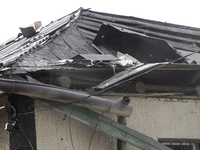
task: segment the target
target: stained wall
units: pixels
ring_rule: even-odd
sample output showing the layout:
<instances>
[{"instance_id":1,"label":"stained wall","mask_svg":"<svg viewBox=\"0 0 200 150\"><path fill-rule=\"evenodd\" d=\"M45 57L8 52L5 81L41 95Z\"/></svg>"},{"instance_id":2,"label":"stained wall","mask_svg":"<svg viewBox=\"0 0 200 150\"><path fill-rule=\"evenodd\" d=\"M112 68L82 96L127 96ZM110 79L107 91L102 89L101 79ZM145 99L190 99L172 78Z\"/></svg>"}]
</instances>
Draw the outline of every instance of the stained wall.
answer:
<instances>
[{"instance_id":1,"label":"stained wall","mask_svg":"<svg viewBox=\"0 0 200 150\"><path fill-rule=\"evenodd\" d=\"M185 100L169 99L147 98L130 97L133 108L133 112L131 116L127 119L127 126L156 140L164 138L171 139L200 139L200 100ZM36 101L35 104L36 127L37 143L37 148L41 150L49 149L50 150L58 149L59 150L73 150L73 145L75 150L88 150L90 141L92 136L94 132L94 129L80 122L73 119L69 119L69 117L52 109L39 101ZM106 134L96 130L92 140L90 149L101 150L117 150L117 140L114 138ZM121 98L121 96L103 96L101 97L110 99L117 100ZM139 150L131 145L127 144L127 150ZM115 115L106 114L106 116L116 120L117 116Z\"/></svg>"}]
</instances>

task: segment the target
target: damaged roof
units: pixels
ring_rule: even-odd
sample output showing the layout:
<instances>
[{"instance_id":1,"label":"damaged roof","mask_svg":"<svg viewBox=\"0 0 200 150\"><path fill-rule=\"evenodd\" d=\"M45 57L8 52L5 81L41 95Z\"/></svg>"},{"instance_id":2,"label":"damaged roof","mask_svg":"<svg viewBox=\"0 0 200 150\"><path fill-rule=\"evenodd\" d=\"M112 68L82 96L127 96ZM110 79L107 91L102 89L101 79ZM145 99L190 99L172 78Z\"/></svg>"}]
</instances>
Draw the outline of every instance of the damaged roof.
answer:
<instances>
[{"instance_id":1,"label":"damaged roof","mask_svg":"<svg viewBox=\"0 0 200 150\"><path fill-rule=\"evenodd\" d=\"M180 55L184 55L187 52L193 52L199 50L200 42L200 29L196 28L178 25L160 22L149 20L133 17L125 16L96 12L88 10L84 10L86 11L83 11L81 16L79 20L77 21L79 26L80 30L85 37L92 42L95 38L102 24L109 24L125 30L125 29L140 34L148 36L148 37L157 38L165 41L174 48L175 48ZM194 59L194 55L190 56L197 62L194 63L200 63L200 59ZM200 57L200 54L196 54L197 57Z\"/></svg>"},{"instance_id":2,"label":"damaged roof","mask_svg":"<svg viewBox=\"0 0 200 150\"><path fill-rule=\"evenodd\" d=\"M194 89L190 94L199 94L200 74L200 52L190 54L199 50L200 42L200 29L148 20L132 17L96 12L80 8L74 12L59 19L49 24L34 32L32 27L29 34L29 27L26 31L26 35L21 34L13 40L0 46L0 52L1 72L6 75L17 74L22 76L27 74L44 83L54 84L60 86L68 87L74 89L88 89L101 90L113 87L113 91L140 93L149 92L178 92L187 91ZM66 85L63 85L63 80L66 80ZM188 57L182 57L188 55ZM118 83L123 82L123 84Z\"/></svg>"}]
</instances>

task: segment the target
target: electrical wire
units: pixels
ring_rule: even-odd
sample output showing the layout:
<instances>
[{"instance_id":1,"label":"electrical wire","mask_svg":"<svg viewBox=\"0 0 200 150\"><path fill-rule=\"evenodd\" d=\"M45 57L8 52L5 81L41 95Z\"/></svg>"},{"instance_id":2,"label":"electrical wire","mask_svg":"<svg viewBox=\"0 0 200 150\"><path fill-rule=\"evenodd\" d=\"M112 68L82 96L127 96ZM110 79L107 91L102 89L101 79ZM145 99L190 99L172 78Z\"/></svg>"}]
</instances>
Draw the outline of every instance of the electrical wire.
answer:
<instances>
[{"instance_id":1,"label":"electrical wire","mask_svg":"<svg viewBox=\"0 0 200 150\"><path fill-rule=\"evenodd\" d=\"M101 114L99 114L96 126L94 131L91 137L89 145L88 150L90 150L91 145L94 135L96 132L99 126L99 124L104 113L103 111Z\"/></svg>"},{"instance_id":2,"label":"electrical wire","mask_svg":"<svg viewBox=\"0 0 200 150\"><path fill-rule=\"evenodd\" d=\"M34 150L33 146L30 141L28 137L22 127L18 124L16 124L21 130L25 136L32 150Z\"/></svg>"},{"instance_id":3,"label":"electrical wire","mask_svg":"<svg viewBox=\"0 0 200 150\"><path fill-rule=\"evenodd\" d=\"M10 120L16 117L16 110L11 104L10 106L13 110L13 116L8 120Z\"/></svg>"},{"instance_id":4,"label":"electrical wire","mask_svg":"<svg viewBox=\"0 0 200 150\"><path fill-rule=\"evenodd\" d=\"M31 143L23 129L22 130L21 126L19 126L16 122L16 120L14 120L16 126L17 125L19 127L25 136L27 140L30 145L32 150L34 150L34 149ZM8 106L11 107L13 110L13 114L11 118L9 118L8 122L12 120L10 119L16 119L16 109L11 105ZM3 106L4 108L6 107L4 106Z\"/></svg>"},{"instance_id":5,"label":"electrical wire","mask_svg":"<svg viewBox=\"0 0 200 150\"><path fill-rule=\"evenodd\" d=\"M166 66L178 61L196 53L200 52L200 50L196 51L187 55L181 57L177 59L162 65L155 68L149 70L141 74L137 75L133 77L122 81L114 85L108 87L99 91L89 95L76 101L68 103L66 104L72 104L76 103L74 108L72 110L69 116L69 123L70 137L73 150L74 150L73 140L72 136L71 127L70 121L71 123L71 116L74 110L80 101L82 101L90 97L101 93L117 86L128 81L132 80L141 76L149 73L153 71ZM94 135L97 128L95 128L95 130L93 134L89 144L89 148L87 149L90 149L91 143ZM97 127L98 125L100 120L99 118L96 126ZM18 64L23 68L21 69L26 70L20 65L22 64ZM31 142L28 139L27 139L29 142ZM24 131L23 133L26 135ZM31 145L32 147L31 143L29 143ZM51 75L51 72L50 73ZM52 75L51 76L52 78Z\"/></svg>"},{"instance_id":6,"label":"electrical wire","mask_svg":"<svg viewBox=\"0 0 200 150\"><path fill-rule=\"evenodd\" d=\"M68 103L66 104L71 104L79 102L84 100L90 97L101 93L117 86L124 83L137 78L139 77L147 74L160 68L162 68L173 63L185 58L196 53L200 52L200 50L198 50L196 51L181 57L177 59L170 62L166 63L162 65L149 70L145 72L140 74L128 79L122 81L110 86L99 91L91 94L85 97L73 102Z\"/></svg>"},{"instance_id":7,"label":"electrical wire","mask_svg":"<svg viewBox=\"0 0 200 150\"><path fill-rule=\"evenodd\" d=\"M72 136L71 127L70 121L71 123L71 116L74 110L80 101L82 101L90 97L98 94L108 90L117 86L128 81L132 80L141 76L149 73L160 68L164 67L173 63L189 56L195 53L196 53L200 52L200 50L196 51L187 55L181 57L177 59L162 65L155 68L149 70L141 74L135 76L126 80L124 80L114 85L108 87L99 91L89 95L85 97L74 102L69 103L67 104L72 104L76 103L74 108L72 110L69 116L69 123L70 137L73 150L74 150L73 140ZM88 150L90 149L91 144L92 140L97 128L96 127L90 141ZM97 127L98 125L100 120L99 118L96 126ZM26 70L20 65L22 64L18 64L23 68L21 69ZM50 73L52 79L52 75L50 71ZM28 139L27 140L30 142Z\"/></svg>"},{"instance_id":8,"label":"electrical wire","mask_svg":"<svg viewBox=\"0 0 200 150\"><path fill-rule=\"evenodd\" d=\"M73 150L75 150L74 147L72 134L71 129L71 116L73 112L77 106L79 102L78 101L75 105L75 108L74 106L71 112L70 111L69 120L69 127L70 137L71 143Z\"/></svg>"},{"instance_id":9,"label":"electrical wire","mask_svg":"<svg viewBox=\"0 0 200 150\"><path fill-rule=\"evenodd\" d=\"M90 97L101 93L117 86L124 83L137 78L144 75L149 73L160 68L162 68L166 66L176 62L187 57L196 53L200 52L200 50L198 50L196 51L186 55L174 60L164 64L155 68L149 70L145 72L140 74L128 79L122 81L106 88L99 91L91 94L85 97L73 102L67 103L68 104L72 104L76 103L75 106L77 106L79 102L84 100ZM76 107L74 107L71 112L69 116L69 125L70 137L73 150L74 150L73 140L71 131L71 127L70 123L71 119L70 119L73 112ZM90 148L91 142L90 140L89 148ZM92 137L91 140L93 137L92 135ZM95 130L96 132L96 129Z\"/></svg>"},{"instance_id":10,"label":"electrical wire","mask_svg":"<svg viewBox=\"0 0 200 150\"><path fill-rule=\"evenodd\" d=\"M18 62L19 66L26 72L27 76L28 74L31 78L32 76L27 72L29 71L26 71L22 65L21 66L20 62Z\"/></svg>"},{"instance_id":11,"label":"electrical wire","mask_svg":"<svg viewBox=\"0 0 200 150\"><path fill-rule=\"evenodd\" d=\"M29 112L25 113L16 114L16 112L15 108L11 105L11 109L12 108L14 112L13 111L14 114L13 115L9 120L13 119L14 118L18 115L25 115L35 113L36 111ZM18 126L25 136L32 150L34 150L33 144L32 146L30 139L29 141L29 139L27 135L21 126L17 123L15 124ZM50 109L39 110L42 111L52 110L52 109L51 107ZM0 107L0 109L2 109L6 107L4 106L2 107ZM2 120L0 120L0 121L4 121Z\"/></svg>"},{"instance_id":12,"label":"electrical wire","mask_svg":"<svg viewBox=\"0 0 200 150\"><path fill-rule=\"evenodd\" d=\"M33 113L45 111L51 110L53 109L46 106L42 106L48 108L46 109L35 111L33 111L25 113L20 113L16 114L16 116L20 116L25 115L33 114ZM2 121L6 121L9 119L0 119L0 123ZM50 106L55 106L55 107L60 105L52 105ZM64 104L59 104L62 105ZM74 107L73 105L72 107ZM41 106L40 105L40 107L41 107Z\"/></svg>"}]
</instances>

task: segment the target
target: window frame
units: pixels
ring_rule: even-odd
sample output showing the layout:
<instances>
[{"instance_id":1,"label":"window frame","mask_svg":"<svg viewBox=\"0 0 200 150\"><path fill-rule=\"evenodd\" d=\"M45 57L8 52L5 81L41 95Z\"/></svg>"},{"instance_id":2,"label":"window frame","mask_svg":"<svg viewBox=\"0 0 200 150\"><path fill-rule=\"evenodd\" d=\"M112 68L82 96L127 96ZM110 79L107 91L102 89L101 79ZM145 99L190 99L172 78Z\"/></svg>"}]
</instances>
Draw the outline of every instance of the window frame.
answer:
<instances>
[{"instance_id":1,"label":"window frame","mask_svg":"<svg viewBox=\"0 0 200 150\"><path fill-rule=\"evenodd\" d=\"M185 146L190 146L190 143L191 143L192 149L193 150L198 150L196 148L196 144L194 142L181 142L182 141L178 142L171 141L169 142L162 142L163 145L167 145L171 146L172 143L172 148L174 144L175 145L181 146L182 144L182 146L187 145Z\"/></svg>"}]
</instances>

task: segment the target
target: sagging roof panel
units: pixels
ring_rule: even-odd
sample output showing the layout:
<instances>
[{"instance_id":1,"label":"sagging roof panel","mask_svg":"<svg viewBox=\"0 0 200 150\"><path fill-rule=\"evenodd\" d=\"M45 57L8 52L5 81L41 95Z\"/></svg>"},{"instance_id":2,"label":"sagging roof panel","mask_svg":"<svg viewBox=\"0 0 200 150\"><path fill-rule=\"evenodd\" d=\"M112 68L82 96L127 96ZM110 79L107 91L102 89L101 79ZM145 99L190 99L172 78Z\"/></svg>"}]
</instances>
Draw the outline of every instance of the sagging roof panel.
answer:
<instances>
[{"instance_id":1,"label":"sagging roof panel","mask_svg":"<svg viewBox=\"0 0 200 150\"><path fill-rule=\"evenodd\" d=\"M172 60L174 60L180 57L180 55L176 53L176 50L172 47L165 41L160 39L149 37L143 34L141 34L121 28L116 27L109 25L102 25L94 41L94 44L98 46L101 45L111 51L118 51L123 53L127 53L138 60L143 63L151 63L164 62Z\"/></svg>"},{"instance_id":2,"label":"sagging roof panel","mask_svg":"<svg viewBox=\"0 0 200 150\"><path fill-rule=\"evenodd\" d=\"M99 52L94 49L82 36L79 32L75 24L72 25L66 28L66 30L61 33L53 39L52 39L42 47L37 48L37 49L30 52L21 56L17 63L16 63L14 68L20 68L21 66L25 67L29 70L25 70L27 71L34 70L35 67L35 71L44 68L49 68L47 67L53 64L56 64L57 61L65 59L70 59L78 55L86 54L99 54ZM27 68L28 66L30 69Z\"/></svg>"},{"instance_id":3,"label":"sagging roof panel","mask_svg":"<svg viewBox=\"0 0 200 150\"><path fill-rule=\"evenodd\" d=\"M17 37L13 40L5 44L0 46L0 62L5 65L3 66L8 66L16 62L17 59L20 59L21 56L30 52L37 49L37 48L42 46L53 37L52 36L56 31L58 35L59 33L61 28L65 27L66 26L70 23L74 22L80 16L81 8L73 13L55 21L46 26L41 28L37 33L31 34L23 37L22 35Z\"/></svg>"},{"instance_id":4,"label":"sagging roof panel","mask_svg":"<svg viewBox=\"0 0 200 150\"><path fill-rule=\"evenodd\" d=\"M160 68L155 68L177 59L199 49L200 41L200 29L181 26L141 19L133 17L129 17L103 13L94 12L82 9L79 9L71 14L55 21L37 31L36 35L24 37L20 35L16 38L5 45L0 46L0 56L2 71L5 75L12 74L17 74L23 77L28 74L38 81L74 89L89 90L93 91L94 89L99 90L108 88L117 85L112 90L119 92L130 92L134 93L139 92L173 92L179 90L198 89L200 81L199 54L192 55L181 61L177 64L173 64ZM69 81L70 84L63 84L64 80ZM119 82L130 81L122 84ZM197 94L193 92L187 95ZM143 76L143 72L148 72ZM152 69L155 71L149 72Z\"/></svg>"}]
</instances>

